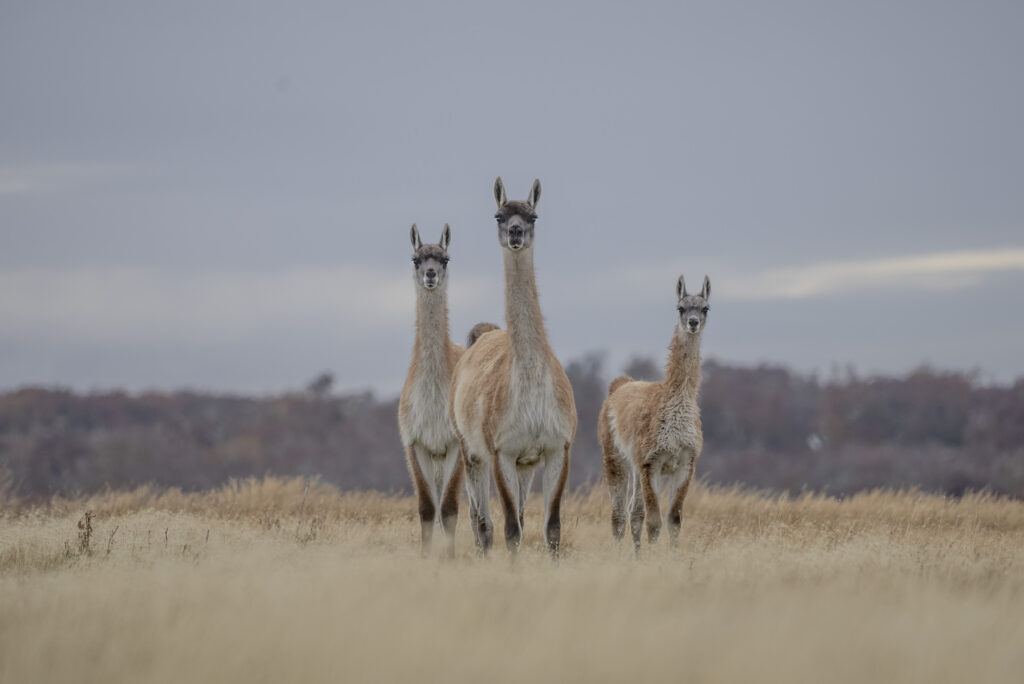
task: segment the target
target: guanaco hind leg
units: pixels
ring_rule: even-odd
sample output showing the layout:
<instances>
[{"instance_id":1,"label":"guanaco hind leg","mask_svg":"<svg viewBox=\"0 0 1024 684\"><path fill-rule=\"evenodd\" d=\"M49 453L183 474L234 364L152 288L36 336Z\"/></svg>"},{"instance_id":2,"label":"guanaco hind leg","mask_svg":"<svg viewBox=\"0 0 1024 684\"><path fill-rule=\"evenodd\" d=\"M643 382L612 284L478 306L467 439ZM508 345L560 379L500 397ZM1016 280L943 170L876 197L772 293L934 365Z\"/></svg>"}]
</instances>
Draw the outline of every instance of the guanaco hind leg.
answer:
<instances>
[{"instance_id":1,"label":"guanaco hind leg","mask_svg":"<svg viewBox=\"0 0 1024 684\"><path fill-rule=\"evenodd\" d=\"M536 465L517 465L517 471L519 486L518 508L520 528L524 529L524 512L527 499L532 485L533 477L536 471Z\"/></svg>"},{"instance_id":2,"label":"guanaco hind leg","mask_svg":"<svg viewBox=\"0 0 1024 684\"><path fill-rule=\"evenodd\" d=\"M631 532L635 550L639 552L641 541L642 530L645 517L645 505L641 482L639 469L633 467L630 472L630 492L629 520Z\"/></svg>"},{"instance_id":3,"label":"guanaco hind leg","mask_svg":"<svg viewBox=\"0 0 1024 684\"><path fill-rule=\"evenodd\" d=\"M471 520L477 549L485 554L489 550L493 542L493 524L491 520L489 508L490 484L490 457L483 457L464 451L464 458L467 494L470 501Z\"/></svg>"},{"instance_id":4,"label":"guanaco hind leg","mask_svg":"<svg viewBox=\"0 0 1024 684\"><path fill-rule=\"evenodd\" d=\"M606 479L608 483L611 502L611 520L613 535L616 540L620 540L624 535L627 518L627 500L629 480L629 464L612 446L612 453L604 453L604 470Z\"/></svg>"},{"instance_id":5,"label":"guanaco hind leg","mask_svg":"<svg viewBox=\"0 0 1024 684\"><path fill-rule=\"evenodd\" d=\"M519 503L519 481L515 457L500 452L496 457L495 481L504 512L506 545L510 551L515 552L520 548L522 534Z\"/></svg>"}]
</instances>

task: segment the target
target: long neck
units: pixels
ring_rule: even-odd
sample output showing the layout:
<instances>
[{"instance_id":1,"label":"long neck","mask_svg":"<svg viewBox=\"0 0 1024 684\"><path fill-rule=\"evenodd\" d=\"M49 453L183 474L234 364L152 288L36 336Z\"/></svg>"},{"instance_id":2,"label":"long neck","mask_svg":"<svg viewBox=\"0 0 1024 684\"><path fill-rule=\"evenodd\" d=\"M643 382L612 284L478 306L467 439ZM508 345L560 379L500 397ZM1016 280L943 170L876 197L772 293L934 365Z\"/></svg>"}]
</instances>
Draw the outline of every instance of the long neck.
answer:
<instances>
[{"instance_id":1,"label":"long neck","mask_svg":"<svg viewBox=\"0 0 1024 684\"><path fill-rule=\"evenodd\" d=\"M542 357L548 352L549 347L539 303L534 271L532 247L516 252L504 249L506 322L514 360L526 362Z\"/></svg>"},{"instance_id":2,"label":"long neck","mask_svg":"<svg viewBox=\"0 0 1024 684\"><path fill-rule=\"evenodd\" d=\"M701 334L690 334L677 328L670 347L670 353L666 371L666 378L665 383L668 395L674 396L684 392L695 396L701 380L700 359L700 346Z\"/></svg>"},{"instance_id":3,"label":"long neck","mask_svg":"<svg viewBox=\"0 0 1024 684\"><path fill-rule=\"evenodd\" d=\"M445 380L450 376L449 345L449 328L446 285L431 291L417 285L416 329L414 355L417 361L417 366L421 373L437 373Z\"/></svg>"}]
</instances>

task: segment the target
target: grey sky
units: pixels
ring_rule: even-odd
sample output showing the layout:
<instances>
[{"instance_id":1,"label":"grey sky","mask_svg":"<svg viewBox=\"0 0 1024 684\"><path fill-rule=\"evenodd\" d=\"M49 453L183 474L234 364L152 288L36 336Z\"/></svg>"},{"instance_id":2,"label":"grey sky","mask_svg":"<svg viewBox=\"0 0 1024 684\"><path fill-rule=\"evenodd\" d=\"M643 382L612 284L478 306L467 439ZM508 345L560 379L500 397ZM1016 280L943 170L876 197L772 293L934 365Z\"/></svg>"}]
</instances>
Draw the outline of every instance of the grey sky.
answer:
<instances>
[{"instance_id":1,"label":"grey sky","mask_svg":"<svg viewBox=\"0 0 1024 684\"><path fill-rule=\"evenodd\" d=\"M523 199L534 176L543 182L536 256L542 304L556 350L563 359L604 348L614 370L633 352L662 356L673 326L673 286L680 271L695 283L709 273L714 293L704 353L731 362L775 361L808 371L850 364L865 372L903 372L925 361L947 368L975 368L1002 382L1024 374L1024 318L1019 301L1024 275L1024 6L1017 2L695 3L47 3L6 1L0 5L0 390L34 382L88 389L114 387L273 391L298 387L324 368L335 371L340 387L398 391L411 343L413 301L407 227L415 220L428 240L452 224L452 335L459 340L478 319L502 321L501 259L494 231L491 183L500 173L512 197Z\"/></svg>"}]
</instances>

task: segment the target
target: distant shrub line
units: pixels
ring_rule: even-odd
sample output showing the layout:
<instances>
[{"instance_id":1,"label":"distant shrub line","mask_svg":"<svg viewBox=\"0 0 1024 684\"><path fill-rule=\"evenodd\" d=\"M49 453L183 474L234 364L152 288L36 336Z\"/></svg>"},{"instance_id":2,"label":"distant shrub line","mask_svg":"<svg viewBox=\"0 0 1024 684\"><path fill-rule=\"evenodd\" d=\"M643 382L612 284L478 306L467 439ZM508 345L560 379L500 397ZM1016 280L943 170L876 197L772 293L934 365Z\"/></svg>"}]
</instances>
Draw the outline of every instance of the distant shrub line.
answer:
<instances>
[{"instance_id":1,"label":"distant shrub line","mask_svg":"<svg viewBox=\"0 0 1024 684\"><path fill-rule=\"evenodd\" d=\"M82 494L149 484L195 490L214 488L233 478L268 475L319 477L342 488L405 492L410 486L396 424L397 399L379 400L369 393L333 396L319 390L261 399L180 392L134 395L118 392L83 395L60 389L26 388L0 395L0 495L27 497ZM712 483L744 485L791 492L809 490L845 494L876 487L912 487L954 495L981 489L1024 498L1024 378L1011 386L981 387L973 376L923 368L903 377L862 378L855 375L822 380L773 366L741 367L706 362L700 400L706 449L698 467L698 476ZM602 472L595 426L609 377L600 354L592 354L565 365L575 393L580 422L570 470L571 485L597 482ZM625 370L635 377L656 377L661 368L648 359L637 359Z\"/></svg>"}]
</instances>

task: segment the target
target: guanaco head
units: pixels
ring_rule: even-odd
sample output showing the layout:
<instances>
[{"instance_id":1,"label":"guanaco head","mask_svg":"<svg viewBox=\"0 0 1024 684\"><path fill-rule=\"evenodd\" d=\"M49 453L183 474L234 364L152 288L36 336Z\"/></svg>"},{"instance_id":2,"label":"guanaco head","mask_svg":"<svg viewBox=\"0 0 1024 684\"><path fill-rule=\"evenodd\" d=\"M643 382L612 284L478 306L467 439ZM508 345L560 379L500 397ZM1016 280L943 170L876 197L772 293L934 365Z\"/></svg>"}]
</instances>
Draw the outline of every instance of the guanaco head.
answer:
<instances>
[{"instance_id":1,"label":"guanaco head","mask_svg":"<svg viewBox=\"0 0 1024 684\"><path fill-rule=\"evenodd\" d=\"M449 225L445 224L439 244L422 244L416 224L412 224L410 237L414 252L412 257L415 281L428 291L444 285L446 276L446 271L449 260L447 249L450 243L451 233Z\"/></svg>"},{"instance_id":2,"label":"guanaco head","mask_svg":"<svg viewBox=\"0 0 1024 684\"><path fill-rule=\"evenodd\" d=\"M497 212L494 217L497 221L499 242L501 246L514 252L532 247L534 233L534 226L537 216L535 209L540 197L541 190L540 181L535 178L527 201L508 201L502 181L499 176L494 183L494 194L497 205Z\"/></svg>"},{"instance_id":3,"label":"guanaco head","mask_svg":"<svg viewBox=\"0 0 1024 684\"><path fill-rule=\"evenodd\" d=\"M677 282L677 308L679 315L679 324L681 329L690 334L697 334L701 332L706 324L707 316L709 311L710 283L709 278L705 275L702 288L699 294L688 295L683 275L680 275Z\"/></svg>"}]
</instances>

